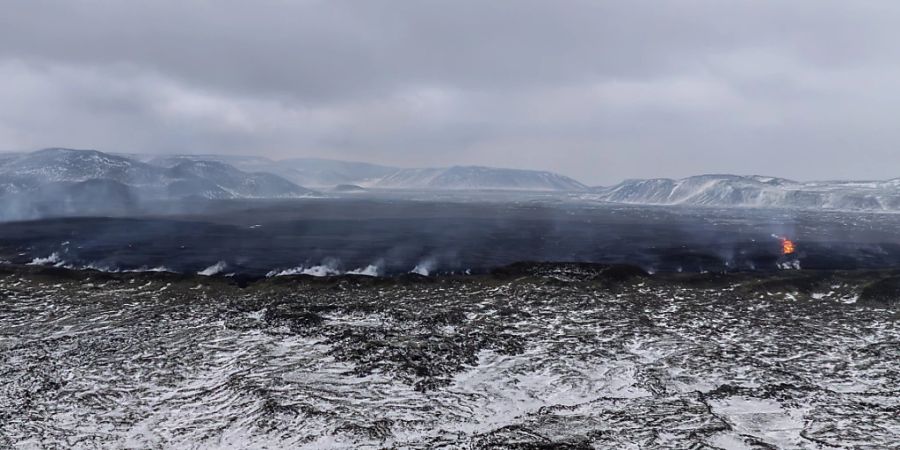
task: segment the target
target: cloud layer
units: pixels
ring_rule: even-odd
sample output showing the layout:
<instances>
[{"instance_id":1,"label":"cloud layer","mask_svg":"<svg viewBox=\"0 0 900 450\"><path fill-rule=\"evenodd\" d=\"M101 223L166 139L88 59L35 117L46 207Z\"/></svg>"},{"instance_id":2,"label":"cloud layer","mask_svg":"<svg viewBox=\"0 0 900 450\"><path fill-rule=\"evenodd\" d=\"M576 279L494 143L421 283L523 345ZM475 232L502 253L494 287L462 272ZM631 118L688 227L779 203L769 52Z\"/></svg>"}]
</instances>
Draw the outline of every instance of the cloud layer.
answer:
<instances>
[{"instance_id":1,"label":"cloud layer","mask_svg":"<svg viewBox=\"0 0 900 450\"><path fill-rule=\"evenodd\" d=\"M0 17L0 145L11 151L53 146L89 147L108 151L233 153L354 159L406 166L475 164L556 170L590 183L609 183L631 177L680 176L708 172L761 173L794 178L887 178L900 176L900 127L895 126L900 99L900 4L888 1L741 1L687 0L666 2L624 1L284 1L100 1L11 0Z\"/></svg>"}]
</instances>

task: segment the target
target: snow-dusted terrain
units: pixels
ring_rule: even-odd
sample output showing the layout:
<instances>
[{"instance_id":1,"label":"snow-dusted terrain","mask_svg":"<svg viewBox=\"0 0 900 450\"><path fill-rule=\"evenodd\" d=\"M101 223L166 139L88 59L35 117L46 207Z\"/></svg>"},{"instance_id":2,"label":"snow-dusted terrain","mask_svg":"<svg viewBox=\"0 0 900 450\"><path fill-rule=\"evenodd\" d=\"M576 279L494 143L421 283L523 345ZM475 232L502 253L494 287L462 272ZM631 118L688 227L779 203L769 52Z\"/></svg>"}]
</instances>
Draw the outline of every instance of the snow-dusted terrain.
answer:
<instances>
[{"instance_id":1,"label":"snow-dusted terrain","mask_svg":"<svg viewBox=\"0 0 900 450\"><path fill-rule=\"evenodd\" d=\"M587 197L608 202L653 205L688 205L693 206L822 209L860 211L900 211L900 179L881 181L868 181L798 182L774 177L722 175L704 175L675 180L668 179L627 180L615 186L595 188Z\"/></svg>"},{"instance_id":2,"label":"snow-dusted terrain","mask_svg":"<svg viewBox=\"0 0 900 450\"><path fill-rule=\"evenodd\" d=\"M643 276L632 270L566 265L523 266L493 277L375 279L361 276L326 279L275 277L240 289L225 278L146 274L109 274L26 267L2 269L0 281L0 447L131 448L459 448L895 448L900 439L900 334L895 273L785 273L762 276ZM890 290L870 288L889 280Z\"/></svg>"}]
</instances>

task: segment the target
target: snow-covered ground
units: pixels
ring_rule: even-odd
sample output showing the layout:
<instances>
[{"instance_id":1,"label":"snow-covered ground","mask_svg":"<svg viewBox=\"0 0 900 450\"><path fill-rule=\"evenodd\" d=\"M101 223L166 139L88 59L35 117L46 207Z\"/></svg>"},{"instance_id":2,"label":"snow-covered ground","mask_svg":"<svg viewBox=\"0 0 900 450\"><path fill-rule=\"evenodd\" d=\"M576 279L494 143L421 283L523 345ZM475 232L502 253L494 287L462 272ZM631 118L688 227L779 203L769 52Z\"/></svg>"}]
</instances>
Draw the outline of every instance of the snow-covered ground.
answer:
<instances>
[{"instance_id":1,"label":"snow-covered ground","mask_svg":"<svg viewBox=\"0 0 900 450\"><path fill-rule=\"evenodd\" d=\"M574 448L760 448L890 447L900 440L900 368L900 334L896 304L846 303L869 281L835 274L810 285L802 275L779 274L764 278L718 276L621 281L564 269L507 278L475 277L449 279L374 281L360 277L317 281L272 278L241 289L219 278L166 275L84 273L79 277L56 277L29 267L7 270L0 278L0 447L134 448L179 447L204 448L492 448L518 444L537 446L568 445Z\"/></svg>"}]
</instances>

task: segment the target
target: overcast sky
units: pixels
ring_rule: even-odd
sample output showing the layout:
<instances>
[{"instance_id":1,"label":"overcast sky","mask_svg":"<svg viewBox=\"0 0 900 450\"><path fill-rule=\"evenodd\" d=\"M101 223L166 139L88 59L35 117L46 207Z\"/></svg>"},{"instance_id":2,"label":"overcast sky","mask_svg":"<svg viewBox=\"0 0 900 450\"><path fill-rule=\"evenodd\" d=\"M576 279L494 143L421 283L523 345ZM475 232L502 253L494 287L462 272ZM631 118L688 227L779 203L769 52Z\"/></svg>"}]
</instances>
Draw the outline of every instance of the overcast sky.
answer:
<instances>
[{"instance_id":1,"label":"overcast sky","mask_svg":"<svg viewBox=\"0 0 900 450\"><path fill-rule=\"evenodd\" d=\"M896 1L761 0L609 1L253 0L54 1L44 0L2 0L0 19L0 148L17 151L59 146L126 152L259 154L273 157L312 156L406 166L483 165L554 170L597 185L638 177L678 177L702 173L758 173L800 179L900 177L900 3Z\"/></svg>"}]
</instances>

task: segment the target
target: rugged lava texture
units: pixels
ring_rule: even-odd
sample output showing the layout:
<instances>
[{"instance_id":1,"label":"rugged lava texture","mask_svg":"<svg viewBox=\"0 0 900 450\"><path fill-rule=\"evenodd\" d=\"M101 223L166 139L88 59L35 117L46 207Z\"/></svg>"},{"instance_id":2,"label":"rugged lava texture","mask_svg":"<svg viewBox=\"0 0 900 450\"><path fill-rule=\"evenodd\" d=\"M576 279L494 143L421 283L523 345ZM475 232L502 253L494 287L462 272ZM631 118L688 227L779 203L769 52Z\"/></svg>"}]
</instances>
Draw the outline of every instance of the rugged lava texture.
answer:
<instances>
[{"instance_id":1,"label":"rugged lava texture","mask_svg":"<svg viewBox=\"0 0 900 450\"><path fill-rule=\"evenodd\" d=\"M485 276L436 278L290 277L258 281L242 288L227 279L154 274L112 274L7 266L0 275L0 446L71 448L119 447L362 448L898 448L900 433L900 329L898 325L898 272L788 272L763 275L654 275L625 267L521 264Z\"/></svg>"}]
</instances>

